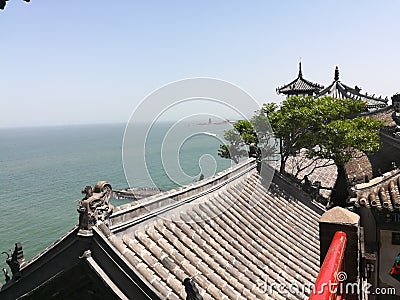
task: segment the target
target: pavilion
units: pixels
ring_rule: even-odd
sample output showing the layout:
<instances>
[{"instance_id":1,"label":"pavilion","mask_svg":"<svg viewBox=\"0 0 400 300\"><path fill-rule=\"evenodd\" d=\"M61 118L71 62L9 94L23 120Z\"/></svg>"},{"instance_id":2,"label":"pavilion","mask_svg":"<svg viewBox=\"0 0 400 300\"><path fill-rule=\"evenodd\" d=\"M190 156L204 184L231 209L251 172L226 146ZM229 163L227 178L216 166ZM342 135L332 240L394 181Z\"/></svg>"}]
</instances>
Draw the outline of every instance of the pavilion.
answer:
<instances>
[{"instance_id":1,"label":"pavilion","mask_svg":"<svg viewBox=\"0 0 400 300\"><path fill-rule=\"evenodd\" d=\"M285 85L276 89L276 90L278 94L282 94L287 96L296 95L311 96L315 95L319 93L319 91L323 89L323 86L316 83L314 83L304 78L303 79L302 70L302 66L300 61L299 64L299 70L297 78Z\"/></svg>"},{"instance_id":2,"label":"pavilion","mask_svg":"<svg viewBox=\"0 0 400 300\"><path fill-rule=\"evenodd\" d=\"M316 97L326 96L330 96L336 98L342 99L347 98L353 99L362 100L367 104L367 108L369 111L379 109L388 106L388 101L387 96L384 100L382 97L376 97L375 94L369 96L368 93L361 93L361 89L357 85L353 88L341 82L339 76L339 70L337 66L336 66L334 74L334 79L332 83L328 86L317 93Z\"/></svg>"}]
</instances>

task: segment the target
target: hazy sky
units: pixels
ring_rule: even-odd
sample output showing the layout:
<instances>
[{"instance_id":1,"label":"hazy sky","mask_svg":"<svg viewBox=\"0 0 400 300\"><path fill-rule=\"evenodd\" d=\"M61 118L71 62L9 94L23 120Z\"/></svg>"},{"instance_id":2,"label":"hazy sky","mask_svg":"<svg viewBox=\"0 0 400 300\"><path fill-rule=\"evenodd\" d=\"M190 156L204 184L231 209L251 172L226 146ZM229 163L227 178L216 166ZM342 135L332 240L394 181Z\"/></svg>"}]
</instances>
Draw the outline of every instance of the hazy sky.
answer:
<instances>
[{"instance_id":1,"label":"hazy sky","mask_svg":"<svg viewBox=\"0 0 400 300\"><path fill-rule=\"evenodd\" d=\"M0 50L1 108L0 127L126 122L137 104L150 92L170 82L189 77L211 77L226 80L240 86L252 95L259 103L283 100L275 91L276 87L287 83L297 76L299 57L302 61L304 78L327 86L333 80L334 66L339 65L342 82L352 86L357 85L370 94L390 96L400 91L400 54L398 16L400 9L400 1L175 1L84 1L36 0L26 3L21 0L11 0L0 14L1 37Z\"/></svg>"}]
</instances>

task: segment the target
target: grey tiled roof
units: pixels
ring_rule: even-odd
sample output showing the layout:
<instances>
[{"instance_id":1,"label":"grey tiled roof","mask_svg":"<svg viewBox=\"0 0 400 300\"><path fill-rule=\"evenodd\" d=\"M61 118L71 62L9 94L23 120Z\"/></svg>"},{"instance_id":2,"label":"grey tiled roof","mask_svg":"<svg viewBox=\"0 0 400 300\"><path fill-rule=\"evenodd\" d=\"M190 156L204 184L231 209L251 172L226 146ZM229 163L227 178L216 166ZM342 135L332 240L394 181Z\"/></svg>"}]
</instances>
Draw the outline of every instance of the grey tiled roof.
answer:
<instances>
[{"instance_id":1,"label":"grey tiled roof","mask_svg":"<svg viewBox=\"0 0 400 300\"><path fill-rule=\"evenodd\" d=\"M396 124L393 118L394 110L395 109L391 106L389 106L385 108L369 114L367 116L379 119L380 120L385 122L387 127L395 127L396 125Z\"/></svg>"},{"instance_id":2,"label":"grey tiled roof","mask_svg":"<svg viewBox=\"0 0 400 300\"><path fill-rule=\"evenodd\" d=\"M400 168L386 173L379 177L374 178L370 182L359 184L352 188L352 197L350 200L355 206L362 207L367 207L373 209L400 212L400 197L399 193L400 183Z\"/></svg>"},{"instance_id":3,"label":"grey tiled roof","mask_svg":"<svg viewBox=\"0 0 400 300\"><path fill-rule=\"evenodd\" d=\"M131 265L141 274L143 281L167 299L185 299L186 295L182 281L188 277L192 277L204 299L308 299L307 292L294 295L277 288L279 284L287 288L294 284L299 287L313 284L319 272L319 248L318 225L319 215L296 199L287 200L267 190L262 184L259 176L254 170L245 176L241 177L236 181L204 196L202 201L176 208L166 216L162 215L142 225L125 229L115 235L111 234L108 238Z\"/></svg>"}]
</instances>

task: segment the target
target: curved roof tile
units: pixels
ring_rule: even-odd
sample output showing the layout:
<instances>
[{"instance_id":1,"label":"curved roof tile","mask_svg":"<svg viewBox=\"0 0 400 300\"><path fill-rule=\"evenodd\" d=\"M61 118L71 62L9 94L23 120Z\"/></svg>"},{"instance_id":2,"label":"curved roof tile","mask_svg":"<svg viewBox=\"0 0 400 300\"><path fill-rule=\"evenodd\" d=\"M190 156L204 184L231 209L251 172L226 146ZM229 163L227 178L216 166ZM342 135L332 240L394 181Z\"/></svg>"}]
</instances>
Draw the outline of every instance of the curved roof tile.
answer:
<instances>
[{"instance_id":1,"label":"curved roof tile","mask_svg":"<svg viewBox=\"0 0 400 300\"><path fill-rule=\"evenodd\" d=\"M400 196L399 192L400 184L400 169L397 169L390 172L388 172L379 177L375 178L367 183L359 184L352 188L352 192L354 197L350 199L357 207L367 207L372 209L392 211L400 211Z\"/></svg>"}]
</instances>

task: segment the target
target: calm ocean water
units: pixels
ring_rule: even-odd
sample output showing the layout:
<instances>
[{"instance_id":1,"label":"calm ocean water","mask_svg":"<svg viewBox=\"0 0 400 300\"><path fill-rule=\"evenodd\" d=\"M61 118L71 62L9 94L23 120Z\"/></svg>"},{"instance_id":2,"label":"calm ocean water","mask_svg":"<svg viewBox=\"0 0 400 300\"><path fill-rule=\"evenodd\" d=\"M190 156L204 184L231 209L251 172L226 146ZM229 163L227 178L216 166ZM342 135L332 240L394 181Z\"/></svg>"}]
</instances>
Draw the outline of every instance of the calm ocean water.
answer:
<instances>
[{"instance_id":1,"label":"calm ocean water","mask_svg":"<svg viewBox=\"0 0 400 300\"><path fill-rule=\"evenodd\" d=\"M86 185L93 185L100 180L108 180L114 188L127 188L127 183L123 168L121 152L125 125L89 125L79 126L0 129L0 202L2 209L0 220L0 252L14 248L15 242L21 242L26 258L31 258L53 242L75 224L78 220L77 203L82 197L81 190ZM176 147L164 148L165 156L179 158L180 166L188 176L183 176L181 182L188 183L201 173L198 160L204 153L214 157L216 171L220 171L230 166L231 162L217 157L219 141L211 135L197 135L182 144L177 154ZM168 128L168 123L155 128L149 138L146 154L149 172L159 188L166 190L177 186L169 179L161 163L160 149L163 137ZM214 125L191 125L216 135L222 135L223 131L230 127L226 124ZM141 180L141 174L136 174L138 187L150 186L151 182ZM113 205L127 203L112 198ZM0 260L0 266L5 266L5 254Z\"/></svg>"}]
</instances>

